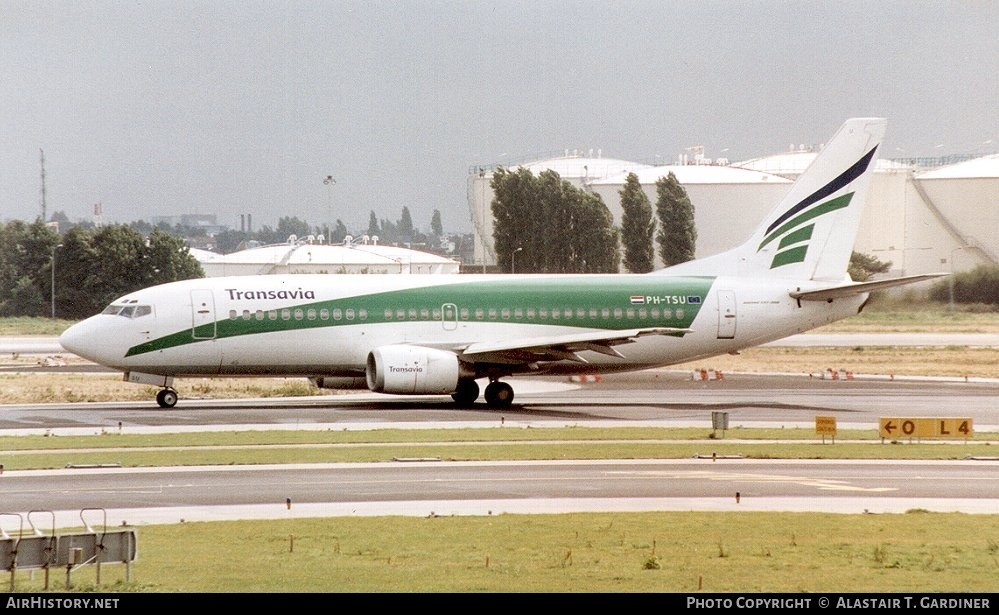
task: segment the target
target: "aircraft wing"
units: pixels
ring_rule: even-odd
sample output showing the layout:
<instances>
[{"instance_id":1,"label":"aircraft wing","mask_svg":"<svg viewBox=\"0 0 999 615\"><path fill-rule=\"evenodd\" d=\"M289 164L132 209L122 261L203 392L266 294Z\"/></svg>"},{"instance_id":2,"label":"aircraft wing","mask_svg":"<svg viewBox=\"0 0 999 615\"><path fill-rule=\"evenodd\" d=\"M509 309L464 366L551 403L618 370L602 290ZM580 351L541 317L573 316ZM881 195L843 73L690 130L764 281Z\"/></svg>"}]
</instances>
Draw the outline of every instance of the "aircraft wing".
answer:
<instances>
[{"instance_id":1,"label":"aircraft wing","mask_svg":"<svg viewBox=\"0 0 999 615\"><path fill-rule=\"evenodd\" d=\"M824 301L851 296L892 287L904 285L950 275L947 273L932 273L884 280L864 282L857 282L804 291L796 291L789 293L792 298L801 300Z\"/></svg>"},{"instance_id":2,"label":"aircraft wing","mask_svg":"<svg viewBox=\"0 0 999 615\"><path fill-rule=\"evenodd\" d=\"M591 351L615 357L624 358L613 346L635 342L640 337L652 335L664 335L681 337L692 330L684 328L657 327L611 331L599 331L575 334L472 343L459 352L461 357L469 360L508 363L565 360L587 363L586 359L576 353L583 351Z\"/></svg>"}]
</instances>

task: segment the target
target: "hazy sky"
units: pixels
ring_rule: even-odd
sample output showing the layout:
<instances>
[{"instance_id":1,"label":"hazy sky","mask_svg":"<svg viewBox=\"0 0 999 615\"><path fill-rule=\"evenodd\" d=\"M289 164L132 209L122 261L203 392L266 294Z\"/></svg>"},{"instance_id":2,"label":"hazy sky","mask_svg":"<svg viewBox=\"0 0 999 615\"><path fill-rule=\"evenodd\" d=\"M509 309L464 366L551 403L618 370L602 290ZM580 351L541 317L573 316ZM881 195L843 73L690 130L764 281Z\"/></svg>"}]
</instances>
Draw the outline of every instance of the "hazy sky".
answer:
<instances>
[{"instance_id":1,"label":"hazy sky","mask_svg":"<svg viewBox=\"0 0 999 615\"><path fill-rule=\"evenodd\" d=\"M0 0L0 220L34 220L41 212L40 150L44 150L47 212L64 211L72 220L87 219L99 201L107 223L186 213L215 213L220 223L239 229L240 214L252 213L254 227L276 226L279 216L296 216L316 225L342 219L351 231L366 229L370 212L395 222L407 206L416 226L427 231L433 210L440 210L445 231L471 231L466 195L468 171L479 164L515 164L573 149L641 162L672 161L688 146L704 145L706 157L724 156L734 161L785 151L791 143L820 144L849 116L884 116L890 121L883 157L995 152L999 141L999 1L895 0L774 1L766 0L488 0L297 1L221 0L44 1ZM329 174L337 181L332 189L322 181Z\"/></svg>"}]
</instances>

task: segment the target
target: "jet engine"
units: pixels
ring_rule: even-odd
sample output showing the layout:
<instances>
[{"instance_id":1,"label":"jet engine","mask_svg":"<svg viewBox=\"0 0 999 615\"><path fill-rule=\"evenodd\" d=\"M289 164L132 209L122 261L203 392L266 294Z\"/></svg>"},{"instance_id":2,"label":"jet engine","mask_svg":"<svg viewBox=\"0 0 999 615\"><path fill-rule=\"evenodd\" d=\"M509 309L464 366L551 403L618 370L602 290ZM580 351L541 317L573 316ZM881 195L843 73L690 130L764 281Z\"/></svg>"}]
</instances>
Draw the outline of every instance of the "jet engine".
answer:
<instances>
[{"instance_id":1,"label":"jet engine","mask_svg":"<svg viewBox=\"0 0 999 615\"><path fill-rule=\"evenodd\" d=\"M458 356L452 352L423 347L406 345L389 345L377 348L369 353L366 364L366 377L368 389L375 392L395 394L451 394L457 389L459 377L467 377Z\"/></svg>"}]
</instances>

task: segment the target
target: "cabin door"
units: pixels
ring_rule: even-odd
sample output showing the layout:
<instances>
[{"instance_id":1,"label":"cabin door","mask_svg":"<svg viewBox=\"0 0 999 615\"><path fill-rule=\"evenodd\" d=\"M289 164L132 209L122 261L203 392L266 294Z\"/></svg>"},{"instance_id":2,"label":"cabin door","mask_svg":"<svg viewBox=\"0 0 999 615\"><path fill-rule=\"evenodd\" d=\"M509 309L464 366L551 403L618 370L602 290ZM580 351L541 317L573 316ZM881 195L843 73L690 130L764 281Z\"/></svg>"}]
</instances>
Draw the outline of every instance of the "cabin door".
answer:
<instances>
[{"instance_id":1,"label":"cabin door","mask_svg":"<svg viewBox=\"0 0 999 615\"><path fill-rule=\"evenodd\" d=\"M214 298L212 291L208 290L191 290L192 308L192 337L195 339L214 339L216 336L216 322Z\"/></svg>"}]
</instances>

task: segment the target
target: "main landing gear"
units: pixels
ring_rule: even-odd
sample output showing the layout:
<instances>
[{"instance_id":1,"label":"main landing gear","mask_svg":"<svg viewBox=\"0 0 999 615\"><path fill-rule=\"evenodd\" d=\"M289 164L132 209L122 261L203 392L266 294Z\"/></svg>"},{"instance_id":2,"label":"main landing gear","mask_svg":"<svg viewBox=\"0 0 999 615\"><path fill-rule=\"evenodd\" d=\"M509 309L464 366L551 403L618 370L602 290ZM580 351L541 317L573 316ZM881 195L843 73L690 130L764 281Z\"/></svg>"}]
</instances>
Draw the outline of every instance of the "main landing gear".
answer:
<instances>
[{"instance_id":1,"label":"main landing gear","mask_svg":"<svg viewBox=\"0 0 999 615\"><path fill-rule=\"evenodd\" d=\"M170 387L166 387L159 391L156 396L156 401L161 408L171 408L175 406L178 400L178 395L176 391Z\"/></svg>"},{"instance_id":2,"label":"main landing gear","mask_svg":"<svg viewBox=\"0 0 999 615\"><path fill-rule=\"evenodd\" d=\"M514 397L514 392L512 386L498 380L493 380L485 387L485 401L490 408L500 409L510 407ZM479 387L475 380L467 379L459 381L457 388L452 397L459 406L467 407L472 405L479 396Z\"/></svg>"}]
</instances>

